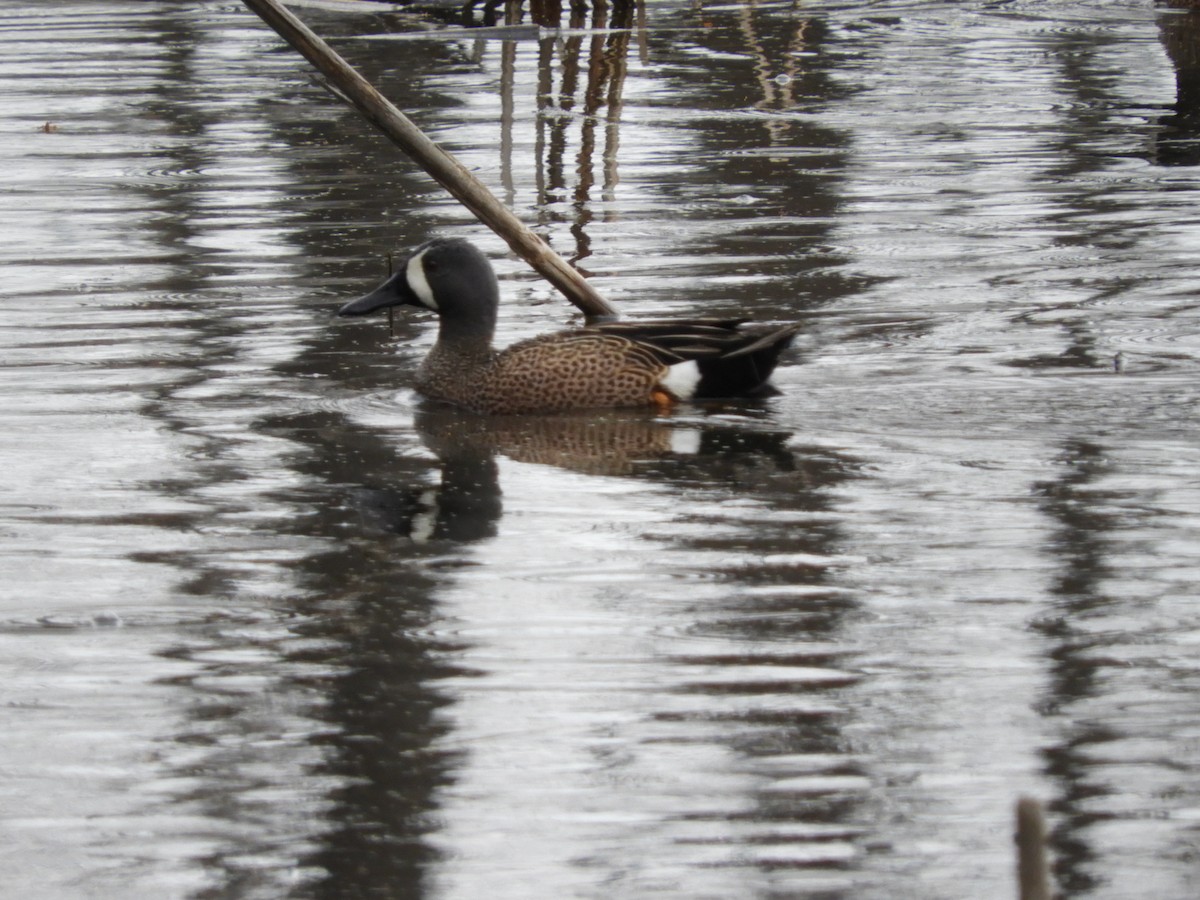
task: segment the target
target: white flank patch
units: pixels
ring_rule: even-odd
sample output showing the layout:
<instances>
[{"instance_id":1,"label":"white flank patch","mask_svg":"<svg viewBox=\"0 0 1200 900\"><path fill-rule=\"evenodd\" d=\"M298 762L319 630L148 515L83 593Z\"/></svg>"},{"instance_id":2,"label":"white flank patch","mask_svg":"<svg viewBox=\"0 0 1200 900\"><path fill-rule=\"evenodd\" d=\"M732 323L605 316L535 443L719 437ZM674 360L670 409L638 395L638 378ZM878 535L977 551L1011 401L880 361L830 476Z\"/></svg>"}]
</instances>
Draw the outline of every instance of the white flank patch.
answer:
<instances>
[{"instance_id":1,"label":"white flank patch","mask_svg":"<svg viewBox=\"0 0 1200 900\"><path fill-rule=\"evenodd\" d=\"M695 361L686 361L669 366L666 376L660 381L660 385L676 397L682 400L691 399L701 379L701 375L698 365Z\"/></svg>"},{"instance_id":2,"label":"white flank patch","mask_svg":"<svg viewBox=\"0 0 1200 900\"><path fill-rule=\"evenodd\" d=\"M438 307L432 290L425 275L423 258L427 250L410 259L406 267L406 278L409 286L423 305L436 312Z\"/></svg>"}]
</instances>

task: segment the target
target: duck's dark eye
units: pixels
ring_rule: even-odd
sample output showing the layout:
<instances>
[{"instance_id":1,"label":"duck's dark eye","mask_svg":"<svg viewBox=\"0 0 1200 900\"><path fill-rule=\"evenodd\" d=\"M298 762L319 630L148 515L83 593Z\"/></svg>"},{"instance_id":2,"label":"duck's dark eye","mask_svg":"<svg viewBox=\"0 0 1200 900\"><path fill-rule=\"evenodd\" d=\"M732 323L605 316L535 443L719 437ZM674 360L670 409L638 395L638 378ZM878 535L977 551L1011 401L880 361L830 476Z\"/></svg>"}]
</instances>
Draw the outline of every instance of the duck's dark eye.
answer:
<instances>
[{"instance_id":1,"label":"duck's dark eye","mask_svg":"<svg viewBox=\"0 0 1200 900\"><path fill-rule=\"evenodd\" d=\"M424 261L424 269L428 272L433 272L438 270L439 264L436 260L427 258Z\"/></svg>"}]
</instances>

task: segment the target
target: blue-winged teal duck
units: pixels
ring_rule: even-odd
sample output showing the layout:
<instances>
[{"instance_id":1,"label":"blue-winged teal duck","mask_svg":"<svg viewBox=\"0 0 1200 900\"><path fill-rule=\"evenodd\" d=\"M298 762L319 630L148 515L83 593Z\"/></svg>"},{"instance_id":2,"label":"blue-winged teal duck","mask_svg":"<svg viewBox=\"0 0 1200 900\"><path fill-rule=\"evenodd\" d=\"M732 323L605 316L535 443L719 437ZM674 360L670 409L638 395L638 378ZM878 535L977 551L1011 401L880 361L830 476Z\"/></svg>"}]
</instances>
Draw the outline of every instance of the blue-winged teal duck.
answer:
<instances>
[{"instance_id":1,"label":"blue-winged teal duck","mask_svg":"<svg viewBox=\"0 0 1200 900\"><path fill-rule=\"evenodd\" d=\"M475 246L463 239L435 239L416 248L391 277L369 294L340 308L340 316L357 316L390 306L413 305L437 312L440 322L437 341L418 372L416 387L423 395L487 414L549 413L583 408L653 406L663 409L683 400L754 395L771 391L767 382L782 350L790 344L798 325L742 331L739 320L702 319L677 321L662 320L595 324L527 339L498 352L492 346L499 296L498 282L488 259Z\"/></svg>"}]
</instances>

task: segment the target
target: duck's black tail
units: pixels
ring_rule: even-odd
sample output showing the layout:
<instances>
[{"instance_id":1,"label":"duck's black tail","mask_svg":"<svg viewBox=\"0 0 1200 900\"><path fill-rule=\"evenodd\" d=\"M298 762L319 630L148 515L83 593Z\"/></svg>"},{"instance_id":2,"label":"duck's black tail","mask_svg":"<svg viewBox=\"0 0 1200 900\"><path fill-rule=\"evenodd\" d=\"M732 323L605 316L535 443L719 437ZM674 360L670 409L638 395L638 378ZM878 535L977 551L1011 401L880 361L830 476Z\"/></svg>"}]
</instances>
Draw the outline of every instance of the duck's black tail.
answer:
<instances>
[{"instance_id":1,"label":"duck's black tail","mask_svg":"<svg viewBox=\"0 0 1200 900\"><path fill-rule=\"evenodd\" d=\"M799 327L795 324L767 331L750 332L738 335L743 339L738 346L719 356L697 360L702 378L694 391L697 399L744 396L759 396L775 392L768 381L777 364L781 353L790 345Z\"/></svg>"}]
</instances>

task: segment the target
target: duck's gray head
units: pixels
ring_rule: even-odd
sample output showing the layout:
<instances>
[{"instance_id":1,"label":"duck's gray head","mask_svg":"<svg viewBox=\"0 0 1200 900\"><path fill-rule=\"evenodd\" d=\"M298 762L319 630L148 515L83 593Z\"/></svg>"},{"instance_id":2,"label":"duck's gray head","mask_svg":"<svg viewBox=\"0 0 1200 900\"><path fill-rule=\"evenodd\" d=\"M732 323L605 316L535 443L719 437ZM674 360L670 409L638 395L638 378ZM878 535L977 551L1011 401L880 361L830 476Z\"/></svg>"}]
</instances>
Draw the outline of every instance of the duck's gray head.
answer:
<instances>
[{"instance_id":1,"label":"duck's gray head","mask_svg":"<svg viewBox=\"0 0 1200 900\"><path fill-rule=\"evenodd\" d=\"M430 309L438 313L443 325L459 326L472 331L485 330L490 334L494 326L498 299L498 283L489 260L471 242L456 238L437 238L417 247L397 268L393 275L368 294L343 306L339 311L338 316L356 316L392 306L409 305Z\"/></svg>"}]
</instances>

